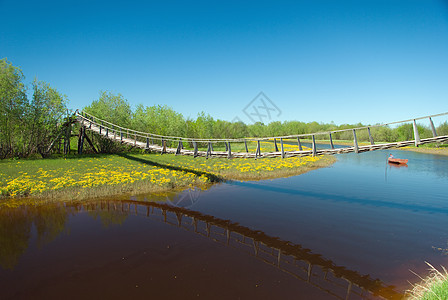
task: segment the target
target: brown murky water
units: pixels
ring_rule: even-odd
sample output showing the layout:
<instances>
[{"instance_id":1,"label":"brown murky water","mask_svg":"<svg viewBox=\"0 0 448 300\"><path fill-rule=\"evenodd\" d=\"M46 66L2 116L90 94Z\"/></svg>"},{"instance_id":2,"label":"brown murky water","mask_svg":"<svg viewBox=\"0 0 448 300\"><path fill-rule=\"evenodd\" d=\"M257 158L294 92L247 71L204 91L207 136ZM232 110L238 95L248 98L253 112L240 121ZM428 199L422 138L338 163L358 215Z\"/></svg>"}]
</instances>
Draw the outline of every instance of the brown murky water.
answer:
<instances>
[{"instance_id":1,"label":"brown murky water","mask_svg":"<svg viewBox=\"0 0 448 300\"><path fill-rule=\"evenodd\" d=\"M32 206L0 210L0 299L271 299L400 299L410 282L419 280L408 269L423 275L427 269L424 260L436 265L448 265L446 252L448 237L448 205L445 193L448 175L440 165L448 166L447 158L409 154L416 164L431 160L432 168L426 163L424 169L409 164L408 168L387 168L385 177L384 160L378 158L378 154L371 153L360 156L342 156L334 167L286 179L247 183L231 182L214 186L206 191L192 190L170 195L145 195L124 199L107 199L100 201L46 205L38 208Z\"/></svg>"}]
</instances>

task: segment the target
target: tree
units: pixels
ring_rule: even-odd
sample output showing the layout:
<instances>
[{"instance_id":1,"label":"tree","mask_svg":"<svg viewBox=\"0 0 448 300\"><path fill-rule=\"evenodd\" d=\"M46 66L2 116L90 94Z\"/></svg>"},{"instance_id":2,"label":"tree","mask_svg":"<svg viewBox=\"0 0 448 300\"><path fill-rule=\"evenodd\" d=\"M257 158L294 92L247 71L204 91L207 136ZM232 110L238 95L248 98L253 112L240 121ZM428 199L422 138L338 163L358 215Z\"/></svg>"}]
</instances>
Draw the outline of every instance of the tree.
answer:
<instances>
[{"instance_id":1,"label":"tree","mask_svg":"<svg viewBox=\"0 0 448 300\"><path fill-rule=\"evenodd\" d=\"M131 124L132 114L131 108L127 100L120 94L116 95L110 92L102 91L98 100L94 100L90 105L84 108L84 111L96 117L122 127L129 128ZM96 143L101 152L106 153L120 151L122 147L118 144L106 138L98 137Z\"/></svg>"},{"instance_id":2,"label":"tree","mask_svg":"<svg viewBox=\"0 0 448 300\"><path fill-rule=\"evenodd\" d=\"M29 127L29 147L30 152L39 152L43 157L47 155L47 152L51 143L58 135L61 130L60 125L67 107L66 106L67 101L66 96L61 94L45 82L34 80L32 85L33 91L33 96L27 118L27 122Z\"/></svg>"},{"instance_id":3,"label":"tree","mask_svg":"<svg viewBox=\"0 0 448 300\"><path fill-rule=\"evenodd\" d=\"M26 113L27 115L28 103L25 85L23 84L24 76L21 69L14 66L5 58L0 60L0 158L3 158L23 153L24 150L22 144L26 134L24 124Z\"/></svg>"}]
</instances>

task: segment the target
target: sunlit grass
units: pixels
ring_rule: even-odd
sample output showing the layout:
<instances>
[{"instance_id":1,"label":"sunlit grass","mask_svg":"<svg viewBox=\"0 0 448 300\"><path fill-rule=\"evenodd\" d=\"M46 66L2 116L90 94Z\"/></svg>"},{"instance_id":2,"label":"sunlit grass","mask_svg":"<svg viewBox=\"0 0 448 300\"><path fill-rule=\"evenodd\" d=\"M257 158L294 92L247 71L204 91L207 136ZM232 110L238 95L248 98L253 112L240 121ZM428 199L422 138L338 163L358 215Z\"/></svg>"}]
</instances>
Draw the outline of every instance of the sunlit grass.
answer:
<instances>
[{"instance_id":1,"label":"sunlit grass","mask_svg":"<svg viewBox=\"0 0 448 300\"><path fill-rule=\"evenodd\" d=\"M448 299L448 274L447 270L442 266L442 273L431 265L432 264L427 263L430 268L430 274L425 278L420 277L421 281L420 283L414 285L412 290L408 291L408 299L423 300L442 300Z\"/></svg>"},{"instance_id":2,"label":"sunlit grass","mask_svg":"<svg viewBox=\"0 0 448 300\"><path fill-rule=\"evenodd\" d=\"M67 158L41 159L31 160L8 160L0 161L0 197L9 199L25 196L46 198L75 199L80 199L126 193L153 192L208 184L212 182L229 179L238 180L254 180L290 176L300 174L313 169L326 166L335 161L334 157L321 156L313 157L271 158L255 159L251 158L243 159L230 159L213 157L208 159L203 157L179 156L164 154L134 154L74 156ZM273 143L262 143L262 152L270 151ZM291 151L292 146L285 145L285 151Z\"/></svg>"}]
</instances>

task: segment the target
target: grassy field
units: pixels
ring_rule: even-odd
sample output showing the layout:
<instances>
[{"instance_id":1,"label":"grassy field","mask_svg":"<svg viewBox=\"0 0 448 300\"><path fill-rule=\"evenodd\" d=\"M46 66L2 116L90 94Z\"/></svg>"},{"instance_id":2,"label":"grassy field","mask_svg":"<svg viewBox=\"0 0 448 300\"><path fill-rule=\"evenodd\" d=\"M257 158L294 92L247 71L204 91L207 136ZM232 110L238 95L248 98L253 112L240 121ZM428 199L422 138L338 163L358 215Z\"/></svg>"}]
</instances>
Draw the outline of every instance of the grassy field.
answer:
<instances>
[{"instance_id":1,"label":"grassy field","mask_svg":"<svg viewBox=\"0 0 448 300\"><path fill-rule=\"evenodd\" d=\"M194 186L205 186L212 183L227 180L256 180L283 177L295 175L332 164L337 159L333 157L321 156L316 157L272 158L255 159L195 158L188 156L181 156L154 154L133 153L131 154L70 156L57 158L21 160L0 160L0 205L14 205L22 196L50 200L81 199L131 193L156 192L177 189L182 189Z\"/></svg>"}]
</instances>

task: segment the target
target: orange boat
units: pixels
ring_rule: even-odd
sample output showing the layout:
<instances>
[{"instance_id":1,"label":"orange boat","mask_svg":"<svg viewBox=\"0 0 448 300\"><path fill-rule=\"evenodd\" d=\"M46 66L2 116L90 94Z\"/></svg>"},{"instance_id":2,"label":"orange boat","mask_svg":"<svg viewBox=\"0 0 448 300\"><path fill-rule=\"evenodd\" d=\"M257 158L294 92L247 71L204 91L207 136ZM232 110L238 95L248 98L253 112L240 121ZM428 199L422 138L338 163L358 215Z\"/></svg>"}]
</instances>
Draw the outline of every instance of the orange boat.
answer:
<instances>
[{"instance_id":1,"label":"orange boat","mask_svg":"<svg viewBox=\"0 0 448 300\"><path fill-rule=\"evenodd\" d=\"M393 158L389 157L388 160L389 163L400 164L407 164L408 160L409 159L403 159Z\"/></svg>"}]
</instances>

